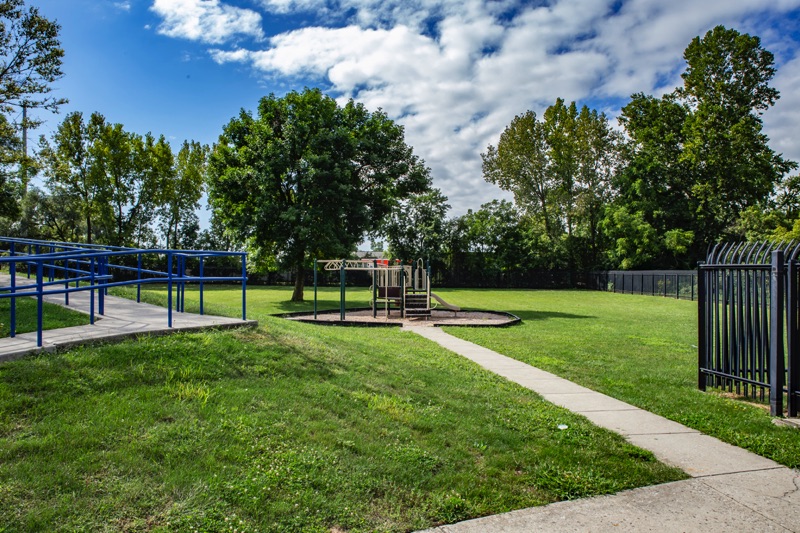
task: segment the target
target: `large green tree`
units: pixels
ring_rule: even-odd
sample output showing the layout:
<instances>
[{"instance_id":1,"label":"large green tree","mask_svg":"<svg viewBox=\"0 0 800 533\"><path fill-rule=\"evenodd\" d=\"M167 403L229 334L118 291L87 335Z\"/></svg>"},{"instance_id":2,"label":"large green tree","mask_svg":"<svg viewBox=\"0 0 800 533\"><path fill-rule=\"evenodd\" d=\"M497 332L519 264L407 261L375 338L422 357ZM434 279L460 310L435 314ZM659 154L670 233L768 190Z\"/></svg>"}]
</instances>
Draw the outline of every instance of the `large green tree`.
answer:
<instances>
[{"instance_id":1,"label":"large green tree","mask_svg":"<svg viewBox=\"0 0 800 533\"><path fill-rule=\"evenodd\" d=\"M570 258L571 267L596 268L602 245L600 226L604 208L611 194L611 179L618 165L617 153L619 140L603 114L584 106L579 110L574 102L567 106L561 98L548 108L540 122L532 110L516 117L504 131L496 147L490 145L482 156L484 178L513 193L517 205L538 224L543 226L548 239L556 246L562 240L574 251Z\"/></svg>"},{"instance_id":2,"label":"large green tree","mask_svg":"<svg viewBox=\"0 0 800 533\"><path fill-rule=\"evenodd\" d=\"M731 233L731 229L743 211L752 206L766 207L766 203L785 173L797 166L769 148L767 136L763 132L761 115L775 103L779 96L778 91L769 85L775 71L773 54L761 47L760 38L718 26L704 36L693 39L684 54L688 69L682 74L685 86L677 90L677 95L685 101L691 110L684 125L685 144L682 156L696 171L696 180L692 187L698 235L701 243L707 244Z\"/></svg>"},{"instance_id":3,"label":"large green tree","mask_svg":"<svg viewBox=\"0 0 800 533\"><path fill-rule=\"evenodd\" d=\"M102 212L110 203L111 199L108 185L96 169L96 151L94 147L102 134L105 124L105 118L98 113L93 113L88 121L84 121L82 113L74 112L66 116L53 134L50 142L42 136L40 143L40 154L41 164L48 188L57 196L63 199L69 199L69 204L77 207L85 224L84 240L90 244L94 242L97 230L96 226Z\"/></svg>"},{"instance_id":4,"label":"large green tree","mask_svg":"<svg viewBox=\"0 0 800 533\"><path fill-rule=\"evenodd\" d=\"M303 300L304 275L310 257L340 257L348 255L368 232L374 232L399 199L425 191L430 185L430 172L405 143L403 129L379 111L371 112L351 100L342 107L318 89L308 89L279 97L271 95L260 100L256 117L244 110L228 123L209 157L209 199L217 217L236 238L263 252L273 253L282 267L294 269L295 275L294 302Z\"/></svg>"},{"instance_id":5,"label":"large green tree","mask_svg":"<svg viewBox=\"0 0 800 533\"><path fill-rule=\"evenodd\" d=\"M501 134L497 147L490 145L482 156L484 178L502 189L513 193L516 204L528 214L541 220L549 237L553 240L557 239L562 231L558 221L560 184L555 174L551 171L550 154L547 131L544 123L538 120L535 112L529 110L524 114L516 116Z\"/></svg>"},{"instance_id":6,"label":"large green tree","mask_svg":"<svg viewBox=\"0 0 800 533\"><path fill-rule=\"evenodd\" d=\"M771 198L784 175L796 165L771 149L762 130L762 114L774 104L780 94L769 83L775 72L773 55L762 48L759 38L719 26L690 42L684 54L687 66L683 74L684 86L661 98L636 93L622 111L620 121L628 137L625 168L617 175L618 199L608 211L604 227L619 240L612 254L618 263L632 267L653 266L690 266L703 257L708 245L723 239L744 236L743 228L753 224L753 215L770 209ZM659 236L642 240L642 235Z\"/></svg>"},{"instance_id":7,"label":"large green tree","mask_svg":"<svg viewBox=\"0 0 800 533\"><path fill-rule=\"evenodd\" d=\"M67 100L52 96L52 83L63 76L61 69L64 52L58 39L59 25L40 15L38 8L34 7L25 8L23 0L1 0L0 5L0 107L5 112L10 111L9 106L20 106L24 104L29 108L43 107L49 109L55 109Z\"/></svg>"},{"instance_id":8,"label":"large green tree","mask_svg":"<svg viewBox=\"0 0 800 533\"><path fill-rule=\"evenodd\" d=\"M49 141L43 137L40 144L40 162L50 194L49 204L77 210L82 219L83 241L103 244L141 247L155 244L153 229L158 215L175 217L174 202L181 203L181 215L188 220L195 216L191 206L196 205L201 185L195 175L191 180L194 186L175 187L189 170L190 163L179 157L179 164L164 136L156 137L149 133L143 136L125 130L122 125L109 123L100 113L93 113L86 122L80 112L68 114ZM61 226L61 222L53 221L49 226ZM176 200L176 195L184 195Z\"/></svg>"},{"instance_id":9,"label":"large green tree","mask_svg":"<svg viewBox=\"0 0 800 533\"><path fill-rule=\"evenodd\" d=\"M58 39L59 25L42 16L36 7L25 8L23 0L0 0L0 115L0 206L0 215L13 218L18 215L18 200L26 188L32 163L28 157L18 132L11 126L7 117L23 110L22 129L33 128L38 122L28 113L38 107L54 111L67 100L52 96L52 83L63 76L61 69L64 52Z\"/></svg>"}]
</instances>

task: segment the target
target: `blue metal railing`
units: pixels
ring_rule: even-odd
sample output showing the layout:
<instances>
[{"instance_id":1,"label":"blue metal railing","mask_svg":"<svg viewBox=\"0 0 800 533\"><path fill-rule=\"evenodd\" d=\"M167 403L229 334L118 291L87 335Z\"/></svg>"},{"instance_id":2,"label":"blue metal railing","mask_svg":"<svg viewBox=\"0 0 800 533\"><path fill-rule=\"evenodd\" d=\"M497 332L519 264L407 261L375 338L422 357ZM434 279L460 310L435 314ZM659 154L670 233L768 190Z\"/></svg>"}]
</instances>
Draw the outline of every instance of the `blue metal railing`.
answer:
<instances>
[{"instance_id":1,"label":"blue metal railing","mask_svg":"<svg viewBox=\"0 0 800 533\"><path fill-rule=\"evenodd\" d=\"M142 249L0 237L0 268L7 264L10 277L10 286L0 288L0 298L10 298L10 337L16 336L16 299L20 297L35 297L37 301L37 346L42 346L43 298L50 295L64 295L65 305L69 305L69 295L74 292L90 291L90 324L95 323L95 298L97 302L97 314L105 315L105 296L110 287L137 285L136 301L141 302L141 286L149 284L166 284L168 295L168 327L173 327L173 306L177 312L185 312L185 289L187 284L195 283L199 284L200 314L204 314L204 284L210 282L223 282L242 283L242 319L246 321L246 252L191 250ZM238 257L242 270L239 276L204 276L207 259ZM17 273L36 277L32 282L20 284L17 279ZM167 264L163 271L154 267L144 268L145 260L152 264ZM198 264L198 276L191 275L188 267L193 262ZM115 273L119 277L126 276L130 279L115 279ZM125 265L125 261L137 266Z\"/></svg>"}]
</instances>

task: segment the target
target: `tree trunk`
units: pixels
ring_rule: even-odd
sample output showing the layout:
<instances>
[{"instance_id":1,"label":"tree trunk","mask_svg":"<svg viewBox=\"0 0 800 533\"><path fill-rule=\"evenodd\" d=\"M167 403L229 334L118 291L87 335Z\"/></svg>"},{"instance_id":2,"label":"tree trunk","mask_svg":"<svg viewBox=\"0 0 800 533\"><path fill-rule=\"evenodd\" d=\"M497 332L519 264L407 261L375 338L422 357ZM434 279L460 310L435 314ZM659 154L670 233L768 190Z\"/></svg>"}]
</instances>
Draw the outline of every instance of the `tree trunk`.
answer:
<instances>
[{"instance_id":1,"label":"tree trunk","mask_svg":"<svg viewBox=\"0 0 800 533\"><path fill-rule=\"evenodd\" d=\"M295 284L293 293L291 301L296 302L304 302L304 278L305 270L302 265L298 265L296 271Z\"/></svg>"}]
</instances>

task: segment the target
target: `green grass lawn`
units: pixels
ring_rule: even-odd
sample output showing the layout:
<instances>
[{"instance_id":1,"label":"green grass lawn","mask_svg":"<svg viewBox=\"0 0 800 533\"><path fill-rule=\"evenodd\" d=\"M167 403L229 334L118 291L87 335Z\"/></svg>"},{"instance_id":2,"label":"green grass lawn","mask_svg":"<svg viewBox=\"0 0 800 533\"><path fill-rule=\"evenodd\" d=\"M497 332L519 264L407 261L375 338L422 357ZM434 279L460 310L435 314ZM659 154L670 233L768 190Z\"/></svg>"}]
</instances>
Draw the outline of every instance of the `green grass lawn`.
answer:
<instances>
[{"instance_id":1,"label":"green grass lawn","mask_svg":"<svg viewBox=\"0 0 800 533\"><path fill-rule=\"evenodd\" d=\"M508 328L445 328L448 332L683 424L794 468L800 467L800 430L773 425L767 405L743 401L712 392L702 392L697 389L697 302L657 297L585 291L550 291L453 289L435 288L436 293L449 302L465 308L507 311L522 317L522 324ZM248 306L253 314L311 309L311 303L297 304L281 300L285 287L252 287L248 291ZM240 292L221 288L206 297L217 312L234 316L241 311ZM320 289L319 308L338 308L338 288ZM368 289L347 288L348 306L368 306ZM164 291L154 291L150 295L154 302L167 300ZM187 292L187 307L196 306L196 292ZM307 299L314 294L308 289Z\"/></svg>"},{"instance_id":2,"label":"green grass lawn","mask_svg":"<svg viewBox=\"0 0 800 533\"><path fill-rule=\"evenodd\" d=\"M520 326L501 329L446 328L449 333L484 346L706 433L794 468L800 467L800 430L772 425L767 404L759 405L697 390L697 302L642 296L583 291L445 290L436 290L449 301L460 306L509 311L524 319Z\"/></svg>"},{"instance_id":3,"label":"green grass lawn","mask_svg":"<svg viewBox=\"0 0 800 533\"><path fill-rule=\"evenodd\" d=\"M90 320L89 316L60 306L44 302L43 313L43 329L45 330L89 324ZM37 303L35 299L28 297L21 297L16 299L16 311L17 333L36 332L37 324ZM8 337L10 333L10 312L11 306L10 299L4 297L0 302L0 337Z\"/></svg>"},{"instance_id":4,"label":"green grass lawn","mask_svg":"<svg viewBox=\"0 0 800 533\"><path fill-rule=\"evenodd\" d=\"M171 335L36 356L0 365L0 531L407 531L520 508L685 478L683 473L659 463L648 453L568 412L545 402L531 392L496 376L418 336L395 329L332 328L292 322L268 315L311 307L287 302L290 289L252 287L248 292L249 316L261 320L260 328ZM207 294L207 311L236 316L240 311L239 292L217 287ZM335 308L338 292L326 289L322 298ZM196 292L187 292L187 309L196 301ZM164 297L148 291L150 300Z\"/></svg>"}]
</instances>

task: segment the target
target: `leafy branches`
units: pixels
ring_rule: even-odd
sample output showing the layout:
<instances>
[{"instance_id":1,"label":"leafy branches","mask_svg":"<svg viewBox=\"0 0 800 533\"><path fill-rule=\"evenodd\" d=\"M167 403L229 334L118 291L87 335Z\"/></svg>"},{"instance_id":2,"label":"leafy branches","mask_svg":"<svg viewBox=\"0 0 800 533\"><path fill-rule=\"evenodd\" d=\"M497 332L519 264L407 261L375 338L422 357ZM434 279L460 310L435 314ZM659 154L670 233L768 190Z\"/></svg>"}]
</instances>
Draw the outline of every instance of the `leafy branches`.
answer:
<instances>
[{"instance_id":1,"label":"leafy branches","mask_svg":"<svg viewBox=\"0 0 800 533\"><path fill-rule=\"evenodd\" d=\"M410 195L424 192L430 185L429 171L405 143L403 129L379 111L371 113L351 100L342 107L317 89L307 89L300 93L293 91L281 98L271 95L260 100L256 117L244 110L226 126L209 158L209 199L217 217L240 242L250 242L252 248L274 254L279 266L295 272L294 301L303 301L304 271L311 256L346 256L367 233L374 232L398 201Z\"/></svg>"}]
</instances>

